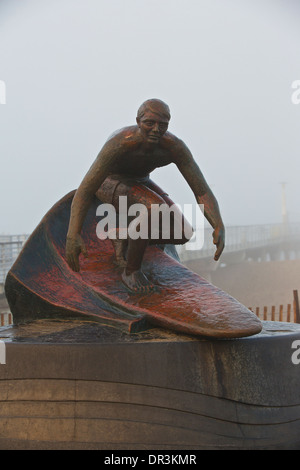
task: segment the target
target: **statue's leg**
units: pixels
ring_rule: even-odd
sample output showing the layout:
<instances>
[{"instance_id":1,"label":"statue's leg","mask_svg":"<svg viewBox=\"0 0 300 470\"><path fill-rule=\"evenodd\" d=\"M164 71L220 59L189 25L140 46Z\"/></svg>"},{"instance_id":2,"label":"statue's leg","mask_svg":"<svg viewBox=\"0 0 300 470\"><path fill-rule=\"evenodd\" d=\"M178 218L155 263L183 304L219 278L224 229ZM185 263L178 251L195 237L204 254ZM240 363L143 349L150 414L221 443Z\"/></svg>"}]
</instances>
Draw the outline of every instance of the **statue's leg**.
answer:
<instances>
[{"instance_id":1,"label":"statue's leg","mask_svg":"<svg viewBox=\"0 0 300 470\"><path fill-rule=\"evenodd\" d=\"M115 201L116 199L114 196L116 191L118 187L121 183L119 179L112 176L108 176L105 180L101 186L96 193L96 197L103 203L115 205L115 209L118 210L118 206ZM123 239L122 236L120 238L120 227L114 228L114 234L110 239L114 248L116 264L123 268L127 265L126 258L126 252L128 244L127 239ZM118 195L125 195L126 190L124 187L118 190Z\"/></svg>"},{"instance_id":2,"label":"statue's leg","mask_svg":"<svg viewBox=\"0 0 300 470\"><path fill-rule=\"evenodd\" d=\"M190 239L193 233L192 228L179 209L168 196L168 195L155 185L134 185L126 190L128 208L133 204L142 204L145 209L144 215L139 214L139 226L145 222L147 229L146 238L140 238L134 239L130 238L130 223L128 228L129 234L127 256L127 264L122 275L123 282L133 291L152 291L154 287L145 276L142 270L142 261L148 244L184 244ZM131 223L134 224L134 219Z\"/></svg>"},{"instance_id":3,"label":"statue's leg","mask_svg":"<svg viewBox=\"0 0 300 470\"><path fill-rule=\"evenodd\" d=\"M147 233L145 238L132 238L130 235L132 226L135 220L134 216L129 219L126 258L126 265L123 271L122 276L123 283L133 292L141 294L148 293L156 289L143 272L142 267L142 261L149 241ZM152 199L151 198L150 190L141 184L126 184L123 181L118 187L114 195L114 204L120 216L122 215L118 202L120 196L127 196L127 209L128 209L135 204L143 204L145 211L144 215L145 219L148 219L148 209ZM143 224L142 219L140 224Z\"/></svg>"},{"instance_id":4,"label":"statue's leg","mask_svg":"<svg viewBox=\"0 0 300 470\"><path fill-rule=\"evenodd\" d=\"M148 241L140 238L136 240L130 239L128 241L127 259L127 263L122 273L122 279L124 284L132 291L136 293L149 293L156 289L153 283L151 283L144 273L142 269L142 262L146 249L148 245Z\"/></svg>"},{"instance_id":5,"label":"statue's leg","mask_svg":"<svg viewBox=\"0 0 300 470\"><path fill-rule=\"evenodd\" d=\"M128 240L126 239L120 239L119 234L119 229L116 229L116 237L112 238L111 239L115 254L116 263L119 267L123 268L127 266L126 254L128 246Z\"/></svg>"},{"instance_id":6,"label":"statue's leg","mask_svg":"<svg viewBox=\"0 0 300 470\"><path fill-rule=\"evenodd\" d=\"M104 186L105 191L98 191L97 195L103 202L112 203L119 215L119 221L122 220L122 215L127 221L127 214L122 214L122 208L120 202L120 196L126 196L126 211L134 204L141 204L145 207L144 218L148 229L146 237L135 239L129 236L126 241L119 237L119 232L123 227L122 225L118 227L115 238L111 240L113 244L118 265L124 268L122 275L123 283L132 291L138 293L146 293L151 291L156 288L147 278L142 270L142 261L148 244L182 244L187 242L191 236L192 230L190 226L168 195L150 180L149 185L139 184L131 180L132 181L121 178L116 184L112 183L107 179ZM162 205L173 209L170 213L166 226L163 222L162 216L157 217L153 227L151 224L152 218L155 212ZM130 225L129 223L128 232L130 234ZM143 224L143 218L139 222Z\"/></svg>"}]
</instances>

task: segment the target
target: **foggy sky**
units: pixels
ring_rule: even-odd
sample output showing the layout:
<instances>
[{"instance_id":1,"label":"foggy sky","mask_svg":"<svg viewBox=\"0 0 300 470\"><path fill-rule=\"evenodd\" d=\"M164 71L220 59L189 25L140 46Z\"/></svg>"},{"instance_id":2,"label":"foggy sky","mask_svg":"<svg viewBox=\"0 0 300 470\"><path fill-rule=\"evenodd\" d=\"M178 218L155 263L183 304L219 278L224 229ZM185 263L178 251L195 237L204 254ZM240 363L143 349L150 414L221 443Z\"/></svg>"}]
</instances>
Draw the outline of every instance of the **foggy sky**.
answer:
<instances>
[{"instance_id":1,"label":"foggy sky","mask_svg":"<svg viewBox=\"0 0 300 470\"><path fill-rule=\"evenodd\" d=\"M218 200L225 225L272 223L281 222L281 181L287 182L286 193L290 220L300 221L299 192L300 105L291 103L292 82L300 78L299 46L300 38L300 7L294 0L5 0L0 0L0 79L6 83L6 104L0 104L1 205L0 220L0 233L30 233L53 204L71 190L77 188L108 136L115 130L135 123L136 112L140 104L148 98L159 98L169 104L172 116L169 130L183 140L190 149ZM152 172L152 177L179 204L194 202L194 196L176 167L172 165Z\"/></svg>"}]
</instances>

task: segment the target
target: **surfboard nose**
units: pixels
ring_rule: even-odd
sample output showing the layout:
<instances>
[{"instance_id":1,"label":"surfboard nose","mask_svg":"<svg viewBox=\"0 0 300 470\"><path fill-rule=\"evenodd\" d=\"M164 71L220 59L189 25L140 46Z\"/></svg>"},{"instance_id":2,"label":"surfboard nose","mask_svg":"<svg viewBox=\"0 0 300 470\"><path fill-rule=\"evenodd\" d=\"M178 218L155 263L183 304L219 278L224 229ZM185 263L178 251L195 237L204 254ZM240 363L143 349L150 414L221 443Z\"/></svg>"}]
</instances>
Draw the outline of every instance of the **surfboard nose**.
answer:
<instances>
[{"instance_id":1,"label":"surfboard nose","mask_svg":"<svg viewBox=\"0 0 300 470\"><path fill-rule=\"evenodd\" d=\"M200 305L199 309L194 309L192 313L193 321L189 323L190 332L194 334L217 338L237 338L251 336L258 334L262 331L263 324L254 313L236 300L220 290L217 296L216 292L215 295L208 304L203 312ZM216 303L216 298L221 297L220 301Z\"/></svg>"}]
</instances>

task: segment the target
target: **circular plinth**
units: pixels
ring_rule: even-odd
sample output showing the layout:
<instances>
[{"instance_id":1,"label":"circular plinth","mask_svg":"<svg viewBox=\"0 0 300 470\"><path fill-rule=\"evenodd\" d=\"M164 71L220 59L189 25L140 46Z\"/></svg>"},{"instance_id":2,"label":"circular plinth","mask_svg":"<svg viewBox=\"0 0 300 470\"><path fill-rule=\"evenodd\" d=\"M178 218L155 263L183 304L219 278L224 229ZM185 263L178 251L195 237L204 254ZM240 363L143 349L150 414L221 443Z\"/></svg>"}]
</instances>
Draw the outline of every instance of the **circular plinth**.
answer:
<instances>
[{"instance_id":1,"label":"circular plinth","mask_svg":"<svg viewBox=\"0 0 300 470\"><path fill-rule=\"evenodd\" d=\"M5 341L6 364L0 364L0 449L87 449L126 450L149 449L300 449L300 325L264 321L262 333L251 337L232 340L209 340L180 335L157 329L131 335L91 322L38 321L27 325L0 329L0 340Z\"/></svg>"}]
</instances>

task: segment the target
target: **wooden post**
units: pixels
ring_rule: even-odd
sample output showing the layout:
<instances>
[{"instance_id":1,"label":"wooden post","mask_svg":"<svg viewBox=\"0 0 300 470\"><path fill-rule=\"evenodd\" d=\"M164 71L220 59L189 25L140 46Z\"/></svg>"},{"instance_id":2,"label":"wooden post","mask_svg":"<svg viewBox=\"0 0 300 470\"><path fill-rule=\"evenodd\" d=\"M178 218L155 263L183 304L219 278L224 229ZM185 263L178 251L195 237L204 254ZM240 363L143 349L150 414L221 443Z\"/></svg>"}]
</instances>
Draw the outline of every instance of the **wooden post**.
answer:
<instances>
[{"instance_id":1,"label":"wooden post","mask_svg":"<svg viewBox=\"0 0 300 470\"><path fill-rule=\"evenodd\" d=\"M291 304L288 304L287 307L287 322L290 322L291 320Z\"/></svg>"},{"instance_id":2,"label":"wooden post","mask_svg":"<svg viewBox=\"0 0 300 470\"><path fill-rule=\"evenodd\" d=\"M256 307L256 314L259 319L259 307Z\"/></svg>"},{"instance_id":3,"label":"wooden post","mask_svg":"<svg viewBox=\"0 0 300 470\"><path fill-rule=\"evenodd\" d=\"M275 306L272 306L271 313L271 321L275 321Z\"/></svg>"},{"instance_id":4,"label":"wooden post","mask_svg":"<svg viewBox=\"0 0 300 470\"><path fill-rule=\"evenodd\" d=\"M267 318L267 308L265 305L264 310L263 318L266 322Z\"/></svg>"},{"instance_id":5,"label":"wooden post","mask_svg":"<svg viewBox=\"0 0 300 470\"><path fill-rule=\"evenodd\" d=\"M294 300L293 305L294 303L294 322L296 323L300 323L300 314L299 303L298 290L294 290L293 292Z\"/></svg>"},{"instance_id":6,"label":"wooden post","mask_svg":"<svg viewBox=\"0 0 300 470\"><path fill-rule=\"evenodd\" d=\"M279 317L279 321L282 322L283 320L283 305L280 305Z\"/></svg>"}]
</instances>

